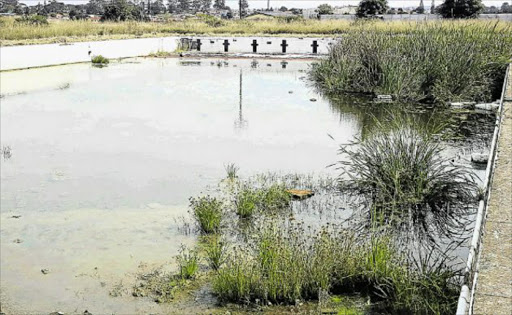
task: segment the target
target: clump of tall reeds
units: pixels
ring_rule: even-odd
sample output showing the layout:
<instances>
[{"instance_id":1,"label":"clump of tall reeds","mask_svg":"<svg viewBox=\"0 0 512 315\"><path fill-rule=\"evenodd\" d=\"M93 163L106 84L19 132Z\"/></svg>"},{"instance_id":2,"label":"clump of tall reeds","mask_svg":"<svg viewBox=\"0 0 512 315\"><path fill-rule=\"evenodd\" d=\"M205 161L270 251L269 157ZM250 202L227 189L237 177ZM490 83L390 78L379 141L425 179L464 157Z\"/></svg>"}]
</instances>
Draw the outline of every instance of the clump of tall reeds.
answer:
<instances>
[{"instance_id":1,"label":"clump of tall reeds","mask_svg":"<svg viewBox=\"0 0 512 315\"><path fill-rule=\"evenodd\" d=\"M344 192L357 198L357 203L363 206L358 209L364 228L385 227L401 235L418 236L425 240L433 241L442 237L452 238L463 231L469 215L474 209L473 203L477 195L477 186L473 173L466 167L453 164L450 158L442 155L442 145L425 132L400 123L389 128L381 124L380 131L373 133L364 140L358 139L351 143L340 147L340 153L344 158L339 164L342 171L340 178L341 187Z\"/></svg>"},{"instance_id":2,"label":"clump of tall reeds","mask_svg":"<svg viewBox=\"0 0 512 315\"><path fill-rule=\"evenodd\" d=\"M311 76L321 91L328 94L359 93L388 94L400 101L407 101L431 103L443 103L462 100L489 101L496 97L500 90L506 67L512 56L512 29L509 25L501 29L496 22L448 24L437 22L415 24L403 32L376 30L372 23L349 32L330 50L329 58L318 63L311 71Z\"/></svg>"},{"instance_id":3,"label":"clump of tall reeds","mask_svg":"<svg viewBox=\"0 0 512 315\"><path fill-rule=\"evenodd\" d=\"M251 216L257 211L269 213L276 213L285 209L289 209L291 204L291 195L287 192L284 184L274 183L270 185L256 189L242 183L237 194L236 195L234 204L235 206L235 212L241 217L245 218Z\"/></svg>"},{"instance_id":4,"label":"clump of tall reeds","mask_svg":"<svg viewBox=\"0 0 512 315\"><path fill-rule=\"evenodd\" d=\"M433 312L439 314L453 312L457 299L457 283L455 271L441 264L431 264L432 260L417 260L418 264L401 254L386 235L374 235L368 239L357 238L355 234L347 231L331 231L324 229L316 235L307 234L300 226L287 230L271 228L261 231L252 246L242 248L228 259L224 267L220 268L213 281L213 290L221 301L244 303L250 302L295 304L299 300L317 300L321 292L338 293L356 291L368 296L375 306L388 311L420 314ZM425 265L433 266L429 268L416 267Z\"/></svg>"},{"instance_id":5,"label":"clump of tall reeds","mask_svg":"<svg viewBox=\"0 0 512 315\"><path fill-rule=\"evenodd\" d=\"M226 242L218 235L214 235L207 239L205 245L206 259L209 265L212 270L218 270L222 266L226 259L226 253L227 249L226 246Z\"/></svg>"},{"instance_id":6,"label":"clump of tall reeds","mask_svg":"<svg viewBox=\"0 0 512 315\"><path fill-rule=\"evenodd\" d=\"M192 216L196 219L202 233L206 234L217 233L220 229L223 211L223 202L214 197L208 196L203 196L196 198L190 198L190 204Z\"/></svg>"},{"instance_id":7,"label":"clump of tall reeds","mask_svg":"<svg viewBox=\"0 0 512 315\"><path fill-rule=\"evenodd\" d=\"M231 180L233 180L237 178L238 176L239 167L234 163L230 163L226 165L225 166L225 170L227 174L227 178Z\"/></svg>"}]
</instances>

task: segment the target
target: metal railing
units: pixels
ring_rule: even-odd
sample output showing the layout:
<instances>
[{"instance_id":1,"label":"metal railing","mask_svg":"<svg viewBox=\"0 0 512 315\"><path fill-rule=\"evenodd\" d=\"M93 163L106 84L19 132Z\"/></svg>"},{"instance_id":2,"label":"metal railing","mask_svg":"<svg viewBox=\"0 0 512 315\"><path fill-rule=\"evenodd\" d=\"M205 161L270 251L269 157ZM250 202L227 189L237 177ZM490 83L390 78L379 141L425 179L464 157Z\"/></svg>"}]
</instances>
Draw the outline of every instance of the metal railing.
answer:
<instances>
[{"instance_id":1,"label":"metal railing","mask_svg":"<svg viewBox=\"0 0 512 315\"><path fill-rule=\"evenodd\" d=\"M464 272L464 283L461 288L456 315L461 315L472 314L474 299L474 295L478 277L478 264L481 252L480 253L483 231L488 207L491 194L491 186L496 162L497 146L500 135L500 131L503 114L503 104L505 100L505 94L507 87L509 74L512 64L509 64L506 72L499 106L496 117L496 123L492 140L483 186L485 190L484 197L480 200L473 234L466 265Z\"/></svg>"}]
</instances>

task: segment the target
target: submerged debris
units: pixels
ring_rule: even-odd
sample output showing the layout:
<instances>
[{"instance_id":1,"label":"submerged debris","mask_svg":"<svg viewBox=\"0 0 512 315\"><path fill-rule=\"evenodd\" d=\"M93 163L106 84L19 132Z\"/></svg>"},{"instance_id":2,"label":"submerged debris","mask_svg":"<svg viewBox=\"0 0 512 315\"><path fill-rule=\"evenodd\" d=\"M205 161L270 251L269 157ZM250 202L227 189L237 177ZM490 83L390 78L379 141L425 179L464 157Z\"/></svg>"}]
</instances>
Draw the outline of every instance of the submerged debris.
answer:
<instances>
[{"instance_id":1,"label":"submerged debris","mask_svg":"<svg viewBox=\"0 0 512 315\"><path fill-rule=\"evenodd\" d=\"M288 189L290 190L286 190L292 197L292 198L301 200L309 198L313 196L314 196L315 193L311 190L306 190L292 189Z\"/></svg>"},{"instance_id":2,"label":"submerged debris","mask_svg":"<svg viewBox=\"0 0 512 315\"><path fill-rule=\"evenodd\" d=\"M480 164L487 164L489 155L489 153L473 153L471 156L471 160L473 163Z\"/></svg>"},{"instance_id":3,"label":"submerged debris","mask_svg":"<svg viewBox=\"0 0 512 315\"><path fill-rule=\"evenodd\" d=\"M449 103L450 107L458 109L467 108L474 108L476 104L476 102L468 101L464 102L453 102Z\"/></svg>"},{"instance_id":4,"label":"submerged debris","mask_svg":"<svg viewBox=\"0 0 512 315\"><path fill-rule=\"evenodd\" d=\"M374 102L381 103L389 103L393 102L392 96L390 95L378 95L376 96L378 97L374 98Z\"/></svg>"}]
</instances>

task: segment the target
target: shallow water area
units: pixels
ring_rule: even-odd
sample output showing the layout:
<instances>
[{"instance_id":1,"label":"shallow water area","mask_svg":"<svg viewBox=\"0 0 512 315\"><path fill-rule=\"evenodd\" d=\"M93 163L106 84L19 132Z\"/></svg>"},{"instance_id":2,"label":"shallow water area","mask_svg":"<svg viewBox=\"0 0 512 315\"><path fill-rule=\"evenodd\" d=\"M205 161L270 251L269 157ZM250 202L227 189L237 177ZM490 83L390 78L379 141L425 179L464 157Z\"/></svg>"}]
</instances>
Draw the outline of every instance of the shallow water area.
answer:
<instances>
[{"instance_id":1,"label":"shallow water area","mask_svg":"<svg viewBox=\"0 0 512 315\"><path fill-rule=\"evenodd\" d=\"M369 128L368 117L350 106L335 105L310 88L306 78L310 60L223 59L162 59L139 58L113 62L102 68L81 64L8 72L1 74L1 207L1 293L2 311L8 314L64 312L75 313L87 310L94 314L113 313L124 314L172 311L173 305L159 305L148 299L131 297L135 274L163 266L173 269L173 259L181 244L193 245L197 235L183 231L183 218L188 216L188 197L216 191L217 185L226 175L224 167L231 162L240 167L240 176L245 178L262 172L293 173L336 176L336 169L326 167L339 160L338 145L349 141ZM326 213L325 218L347 218L343 213L332 216ZM313 214L303 216L313 221ZM454 145L452 151L462 150Z\"/></svg>"}]
</instances>

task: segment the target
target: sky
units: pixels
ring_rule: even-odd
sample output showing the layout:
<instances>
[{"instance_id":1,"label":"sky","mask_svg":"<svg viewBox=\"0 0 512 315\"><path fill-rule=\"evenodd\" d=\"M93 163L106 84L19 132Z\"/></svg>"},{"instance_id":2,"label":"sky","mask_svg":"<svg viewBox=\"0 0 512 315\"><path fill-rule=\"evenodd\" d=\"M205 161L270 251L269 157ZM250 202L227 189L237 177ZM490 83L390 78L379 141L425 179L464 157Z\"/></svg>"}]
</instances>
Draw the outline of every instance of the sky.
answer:
<instances>
[{"instance_id":1,"label":"sky","mask_svg":"<svg viewBox=\"0 0 512 315\"><path fill-rule=\"evenodd\" d=\"M274 8L278 8L282 6L289 8L314 8L323 3L327 3L333 6L338 6L357 5L360 1L348 0L318 0L314 1L308 0L286 0L276 1L270 0L270 6ZM419 4L420 0L388 0L389 7L413 7ZM249 7L252 9L267 8L267 0L249 0ZM508 0L484 0L483 3L487 6L501 6L502 2L507 2L511 3L512 1ZM83 4L88 2L88 0L60 0L58 2ZM39 2L44 2L44 0L20 0L20 2L30 5L35 5ZM236 8L238 4L238 0L226 0L226 4L232 8ZM432 0L423 0L425 6L430 6ZM435 0L435 4L437 5L443 2L443 0Z\"/></svg>"}]
</instances>

